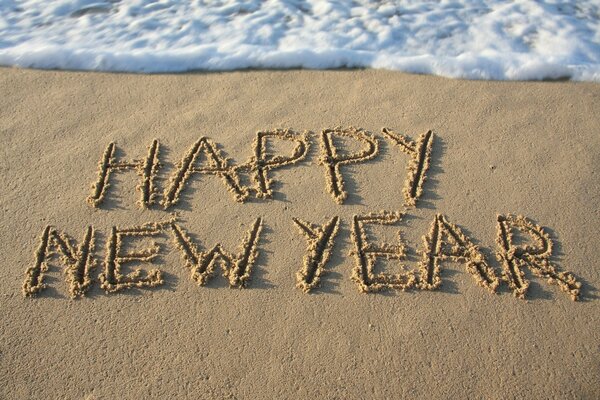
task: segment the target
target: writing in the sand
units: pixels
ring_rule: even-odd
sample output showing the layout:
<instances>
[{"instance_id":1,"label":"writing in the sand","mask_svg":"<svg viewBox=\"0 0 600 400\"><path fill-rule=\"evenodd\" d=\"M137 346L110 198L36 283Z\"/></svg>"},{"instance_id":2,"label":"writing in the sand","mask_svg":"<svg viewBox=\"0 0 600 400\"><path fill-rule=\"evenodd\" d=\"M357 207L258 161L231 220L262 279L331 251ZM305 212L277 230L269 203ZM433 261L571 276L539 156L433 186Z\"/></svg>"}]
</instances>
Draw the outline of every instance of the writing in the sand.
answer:
<instances>
[{"instance_id":1,"label":"writing in the sand","mask_svg":"<svg viewBox=\"0 0 600 400\"><path fill-rule=\"evenodd\" d=\"M432 130L420 135L416 141L384 127L379 137L360 128L336 128L322 130L317 136L309 132L298 133L290 129L258 132L252 146L252 155L246 163L237 165L223 155L219 145L205 136L196 141L180 159L160 195L156 182L161 167L160 142L154 139L143 159L127 160L116 158L116 143L109 143L100 159L97 179L87 200L92 207L100 207L110 191L112 173L132 171L139 175L139 206L143 208L158 207L168 211L177 206L181 194L191 181L202 176L214 176L222 181L235 201L243 203L250 198L272 199L274 193L271 171L296 164L306 159L312 141L318 141L320 149L319 163L323 171L326 190L336 204L343 205L348 196L343 177L346 165L365 162L378 156L380 140L388 140L400 151L409 156L400 203L404 209L354 215L346 222L351 226L352 256L355 262L350 275L359 290L366 293L384 290L437 290L442 284L441 270L444 262L451 261L463 264L475 283L494 293L503 281L507 284L517 298L525 298L529 285L524 273L525 269L555 285L577 301L581 286L572 273L559 271L550 261L553 241L542 228L524 216L498 215L496 220L497 234L496 257L502 267L499 272L489 265L485 256L461 228L441 213L434 215L420 249L421 259L412 271L401 268L398 273L376 272L375 265L378 259L403 261L406 256L406 247L399 234L397 243L384 243L367 235L367 225L397 225L411 207L416 207L423 193L435 138ZM26 270L23 291L26 296L36 295L47 287L45 277L53 260L64 266L68 291L72 298L84 296L96 279L107 294L131 288L147 288L164 284L163 273L159 268L144 269L137 268L127 274L128 264L154 263L163 248L154 241L162 237L180 252L184 267L199 286L205 285L220 269L231 287L242 288L247 286L260 253L263 218L258 216L250 221L250 229L239 233L241 239L238 249L227 249L218 243L201 250L201 245L193 240L187 229L176 217L126 227L113 226L107 236L104 259L101 263L96 260L96 229L88 225L79 241L55 226L46 226L42 231L32 264ZM336 215L322 221L308 221L298 216L289 221L306 240L305 256L297 265L296 286L307 293L318 287L327 267L343 217ZM274 141L290 142L293 148L289 154L274 154L269 151ZM342 146L341 138L358 143L360 150L352 152ZM516 232L529 239L527 244L517 243L512 236ZM140 248L133 239L148 239L153 245ZM250 177L249 184L242 184L242 174ZM97 279L91 276L95 269L100 269Z\"/></svg>"}]
</instances>

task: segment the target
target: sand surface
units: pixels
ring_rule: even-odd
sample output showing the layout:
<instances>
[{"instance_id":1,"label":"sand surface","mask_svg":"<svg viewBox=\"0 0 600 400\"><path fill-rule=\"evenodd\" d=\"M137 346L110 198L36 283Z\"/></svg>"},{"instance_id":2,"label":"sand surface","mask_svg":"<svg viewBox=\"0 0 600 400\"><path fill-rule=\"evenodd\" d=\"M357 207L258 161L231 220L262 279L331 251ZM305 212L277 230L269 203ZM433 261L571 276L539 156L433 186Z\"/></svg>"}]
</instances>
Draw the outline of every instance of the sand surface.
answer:
<instances>
[{"instance_id":1,"label":"sand surface","mask_svg":"<svg viewBox=\"0 0 600 400\"><path fill-rule=\"evenodd\" d=\"M277 71L145 76L1 69L0 74L0 185L1 191L0 266L0 399L228 398L243 399L304 398L353 399L416 398L599 398L600 348L599 252L600 212L600 84L472 82L378 71ZM375 263L375 270L392 274L417 268L425 236L439 212L477 245L498 277L503 266L496 259L497 215L521 214L543 227L555 245L549 262L561 271L570 271L582 285L579 301L525 269L531 284L525 301L514 297L505 281L494 295L477 284L461 262L442 261L440 290L391 290L364 294L351 278L356 262L353 216L385 211L406 213L393 225L367 225L368 242L398 244L398 229L406 248L406 259ZM157 204L145 210L138 206L140 178L133 172L114 172L103 202L96 209L87 201L98 178L98 163L113 140L121 162L145 158L153 139L159 139L158 202L179 162L198 139L206 135L238 166L250 160L257 131L291 127L298 132L308 131L309 148L303 162L267 172L274 198L261 200L253 191L245 203L237 202L220 177L194 174L168 211ZM170 220L174 215L201 252L219 243L229 253L238 253L243 239L262 218L256 261L245 289L232 288L220 271L202 287L197 285L173 240L172 228L162 224L154 237L125 238L124 252L139 253L157 242L159 254L153 261L122 264L125 275L135 267L161 269L164 283L153 288L130 288L108 294L100 287L112 226L123 228ZM80 244L89 225L95 229L93 281L84 298L71 300L61 258L53 257L45 279L48 287L33 297L24 297L22 287L48 225L49 231L66 234ZM379 150L370 161L340 166L347 198L339 205L327 189L326 167L319 165L321 130L338 126L362 128L375 134ZM306 294L296 286L297 272L302 268L310 237L300 233L292 218L322 226L337 216L339 225L319 287ZM382 134L382 126L417 140L420 134L433 130L430 166L416 206L407 206L403 193L409 156ZM275 139L266 144L267 151L289 156L295 144ZM361 150L360 144L337 138L341 154ZM255 186L248 172L240 171L241 186Z\"/></svg>"}]
</instances>

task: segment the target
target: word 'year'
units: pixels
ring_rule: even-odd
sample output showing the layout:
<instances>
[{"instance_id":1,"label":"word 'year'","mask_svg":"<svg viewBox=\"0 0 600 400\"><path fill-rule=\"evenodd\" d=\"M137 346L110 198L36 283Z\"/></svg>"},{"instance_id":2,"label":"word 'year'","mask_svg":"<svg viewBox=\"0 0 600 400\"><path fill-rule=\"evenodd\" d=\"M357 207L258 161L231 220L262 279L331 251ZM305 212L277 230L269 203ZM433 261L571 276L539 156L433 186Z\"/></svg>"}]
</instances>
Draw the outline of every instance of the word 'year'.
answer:
<instances>
[{"instance_id":1,"label":"word 'year'","mask_svg":"<svg viewBox=\"0 0 600 400\"><path fill-rule=\"evenodd\" d=\"M406 248L399 236L398 244L375 243L367 237L365 224L388 225L398 223L404 214L400 212L383 212L353 216L351 223L352 254L355 260L352 277L361 292L375 292L385 289L407 290L413 288L424 290L435 290L441 286L441 261L448 260L462 263L478 285L494 293L501 282L496 273L488 264L483 254L458 226L448 221L444 215L438 214L433 218L429 232L424 236L420 262L415 270L405 271L403 265L399 274L374 273L376 259L401 260L405 258ZM138 268L127 274L122 270L125 264L133 262L151 262L160 255L160 247L155 241L151 247L140 249L128 249L126 237L151 238L167 232L174 246L179 249L193 280L199 285L205 285L220 266L231 287L243 288L247 284L258 257L263 218L258 217L244 236L237 252L229 252L220 243L202 251L176 219L158 223L149 223L132 227L113 227L108 236L103 269L99 276L101 287L108 293L134 287L139 288L159 286L164 283L162 270L154 269L145 272ZM502 265L502 277L517 298L524 298L530 285L523 272L526 267L535 275L546 279L577 300L581 285L570 272L558 272L549 261L552 250L552 241L543 229L523 216L499 215L497 219L497 258ZM92 283L91 272L97 265L94 255L95 243L95 228L88 226L79 245L68 235L48 225L43 231L33 265L27 269L23 290L27 296L36 294L46 288L44 278L49 268L48 259L57 254L65 267L66 279L71 297L84 296ZM306 240L307 246L302 265L296 273L297 287L307 293L317 287L329 261L341 219L336 216L322 224L315 224L293 217L293 222ZM516 245L512 239L515 229L533 240L533 245Z\"/></svg>"}]
</instances>

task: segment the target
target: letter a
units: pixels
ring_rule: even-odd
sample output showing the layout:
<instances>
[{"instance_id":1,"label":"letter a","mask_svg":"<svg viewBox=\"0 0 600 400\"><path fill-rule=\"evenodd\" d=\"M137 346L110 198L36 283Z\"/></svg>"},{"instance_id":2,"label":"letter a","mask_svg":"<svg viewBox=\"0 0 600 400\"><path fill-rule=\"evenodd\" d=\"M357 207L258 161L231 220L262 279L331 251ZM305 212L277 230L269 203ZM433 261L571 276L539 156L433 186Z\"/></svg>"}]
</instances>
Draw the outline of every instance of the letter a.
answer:
<instances>
[{"instance_id":1,"label":"letter a","mask_svg":"<svg viewBox=\"0 0 600 400\"><path fill-rule=\"evenodd\" d=\"M467 270L481 287L485 287L493 293L499 284L499 280L496 276L493 269L488 266L484 256L459 227L447 221L443 215L437 214L434 218L429 233L423 237L424 243L424 249L422 253L422 260L419 264L420 268L420 277L417 286L424 290L433 290L438 288L441 284L440 271L441 273L440 260L449 259L458 262L465 263ZM444 248L446 244L450 248Z\"/></svg>"},{"instance_id":2,"label":"letter a","mask_svg":"<svg viewBox=\"0 0 600 400\"><path fill-rule=\"evenodd\" d=\"M235 167L229 165L229 160L222 155L215 144L205 137L201 137L190 149L178 165L177 169L171 177L169 186L164 193L163 206L166 209L178 202L182 191L192 174L196 173L214 175L221 177L228 189L233 195L236 201L240 202L244 202L248 196L248 190L240 185L239 178ZM205 155L208 162L208 166L201 168L194 166L201 154Z\"/></svg>"}]
</instances>

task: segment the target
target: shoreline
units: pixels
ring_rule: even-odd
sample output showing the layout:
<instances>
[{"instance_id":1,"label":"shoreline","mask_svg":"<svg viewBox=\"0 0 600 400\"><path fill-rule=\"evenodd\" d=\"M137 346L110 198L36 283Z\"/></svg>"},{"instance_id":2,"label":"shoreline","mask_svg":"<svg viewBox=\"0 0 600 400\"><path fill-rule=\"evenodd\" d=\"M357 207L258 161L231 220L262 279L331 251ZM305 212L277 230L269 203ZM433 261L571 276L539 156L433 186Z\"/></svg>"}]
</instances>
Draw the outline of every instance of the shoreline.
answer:
<instances>
[{"instance_id":1,"label":"shoreline","mask_svg":"<svg viewBox=\"0 0 600 400\"><path fill-rule=\"evenodd\" d=\"M512 83L564 83L583 84L600 85L599 81L588 81L574 80L568 77L533 79L528 80L508 79L466 78L445 76L425 73L407 72L383 68L357 67L321 68L306 68L302 67L288 68L256 68L252 67L240 69L224 70L202 70L202 69L183 71L163 72L142 72L120 71L111 71L76 69L60 69L27 67L4 65L0 65L0 70L13 70L41 72L100 74L130 76L167 76L190 75L201 75L239 73L258 73L263 72L267 73L272 72L278 73L293 72L347 72L374 71L418 77L430 77L436 79L455 81L475 82Z\"/></svg>"}]
</instances>

